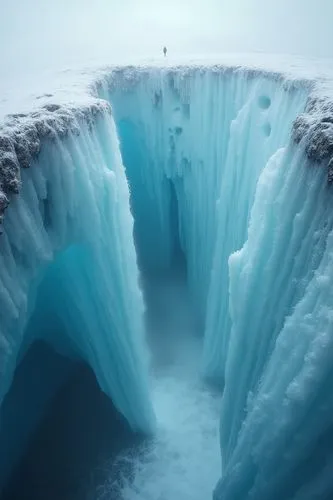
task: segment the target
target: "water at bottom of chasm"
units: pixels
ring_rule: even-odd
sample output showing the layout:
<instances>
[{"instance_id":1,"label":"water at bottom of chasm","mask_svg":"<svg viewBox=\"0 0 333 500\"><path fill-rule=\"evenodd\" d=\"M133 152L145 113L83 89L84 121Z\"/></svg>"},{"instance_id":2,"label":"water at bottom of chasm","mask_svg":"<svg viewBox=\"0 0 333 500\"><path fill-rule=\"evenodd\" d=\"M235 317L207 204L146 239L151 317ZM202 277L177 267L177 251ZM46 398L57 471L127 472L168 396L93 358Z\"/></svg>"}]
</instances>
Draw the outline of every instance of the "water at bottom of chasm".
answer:
<instances>
[{"instance_id":1,"label":"water at bottom of chasm","mask_svg":"<svg viewBox=\"0 0 333 500\"><path fill-rule=\"evenodd\" d=\"M152 361L151 393L157 418L157 430L154 438L120 454L109 469L109 477L96 497L100 500L115 498L129 500L210 500L214 485L220 473L220 455L218 433L220 406L220 394L205 386L200 377L200 355L202 351L202 339L199 325L189 299L183 273L178 270L164 278L149 280L145 287L146 302L149 305L146 316L148 339L153 354ZM113 469L120 471L117 481ZM126 469L130 470L131 474L126 473Z\"/></svg>"},{"instance_id":2,"label":"water at bottom of chasm","mask_svg":"<svg viewBox=\"0 0 333 500\"><path fill-rule=\"evenodd\" d=\"M78 364L72 368L71 374L55 398L48 413L35 435L26 454L7 485L3 500L23 499L32 500L161 500L209 500L220 473L220 455L218 433L221 394L204 385L200 377L200 354L202 350L202 333L188 295L184 270L177 269L165 275L142 280L147 306L146 315L146 334L151 353L151 393L157 420L157 430L151 438L132 433L109 399L100 390L92 372L86 365Z\"/></svg>"}]
</instances>

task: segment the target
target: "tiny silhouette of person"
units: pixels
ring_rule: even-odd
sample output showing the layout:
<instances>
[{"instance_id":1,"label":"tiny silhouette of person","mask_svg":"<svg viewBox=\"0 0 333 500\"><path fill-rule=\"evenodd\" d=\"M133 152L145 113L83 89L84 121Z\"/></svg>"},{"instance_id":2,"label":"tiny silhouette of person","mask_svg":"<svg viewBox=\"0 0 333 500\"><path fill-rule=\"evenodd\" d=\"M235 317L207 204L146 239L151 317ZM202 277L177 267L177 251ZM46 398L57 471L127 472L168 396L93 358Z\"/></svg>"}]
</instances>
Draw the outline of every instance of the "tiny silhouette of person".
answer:
<instances>
[{"instance_id":1,"label":"tiny silhouette of person","mask_svg":"<svg viewBox=\"0 0 333 500\"><path fill-rule=\"evenodd\" d=\"M165 46L163 49L164 57L166 57L167 53L167 49Z\"/></svg>"}]
</instances>

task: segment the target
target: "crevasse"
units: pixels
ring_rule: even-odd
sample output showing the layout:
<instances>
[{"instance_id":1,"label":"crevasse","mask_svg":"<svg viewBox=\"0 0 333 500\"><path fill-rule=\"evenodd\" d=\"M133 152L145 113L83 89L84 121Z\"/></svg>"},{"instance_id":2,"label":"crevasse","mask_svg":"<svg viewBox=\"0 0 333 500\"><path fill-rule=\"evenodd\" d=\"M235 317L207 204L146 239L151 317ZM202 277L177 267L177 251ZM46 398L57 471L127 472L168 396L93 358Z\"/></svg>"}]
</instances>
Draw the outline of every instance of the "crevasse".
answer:
<instances>
[{"instance_id":1,"label":"crevasse","mask_svg":"<svg viewBox=\"0 0 333 500\"><path fill-rule=\"evenodd\" d=\"M135 217L135 229L140 249L144 248L144 255L140 256L145 266L168 267L175 244L174 225L170 214L173 190L176 194L180 225L180 242L187 259L189 286L196 307L200 310L205 329L203 371L205 376L219 383L223 383L231 326L229 307L229 281L228 258L236 250L240 249L246 240L248 223L259 175L271 156L289 141L292 122L304 108L308 91L306 82L288 81L277 75L252 71L215 68L208 70L194 68L186 70L120 70L103 81L98 94L112 103L122 146L122 153L132 191L132 200Z\"/></svg>"},{"instance_id":2,"label":"crevasse","mask_svg":"<svg viewBox=\"0 0 333 500\"><path fill-rule=\"evenodd\" d=\"M310 82L285 80L277 75L240 70L215 69L207 70L197 69L186 70L120 70L103 81L98 94L112 103L121 140L122 152L132 190L132 203L136 214L135 227L139 239L145 240L144 251L140 257L145 266L166 266L172 257L175 241L170 213L174 191L177 201L180 241L187 260L189 288L205 327L203 362L203 375L214 382L224 385L221 422L222 477L214 493L214 499L277 498L328 498L332 489L330 470L332 443L331 421L332 405L327 391L330 386L332 335L330 247L332 225L331 196L325 165L332 151L330 128L331 107L313 102L309 101L307 112L317 117L306 115L292 130L293 121L304 110L310 91ZM324 113L329 115L320 122L317 118Z\"/></svg>"},{"instance_id":3,"label":"crevasse","mask_svg":"<svg viewBox=\"0 0 333 500\"><path fill-rule=\"evenodd\" d=\"M138 282L139 276L132 233L134 213L134 237L140 270L150 274L168 271L179 250L186 256L188 288L204 329L202 375L224 389L221 420L222 476L214 492L214 500L330 498L332 490L332 338L332 235L331 186L333 162L332 105L325 99L309 98L314 83L263 71L218 67L171 68L121 68L109 70L91 86L102 109L87 120L91 113L72 116L76 126L68 132L43 132L43 147L29 170L21 170L22 188L19 197L13 196L5 217L1 246L1 333L3 365L1 395L8 391L15 366L36 338L47 340L59 353L83 359L92 367L101 386L135 430L151 431L154 423L147 380L147 356L142 323L144 305ZM6 173L1 181L9 193L14 180ZM106 101L111 103L120 143L120 151L114 126ZM17 142L5 154L7 166L12 149L19 158ZM122 161L130 187L130 199Z\"/></svg>"}]
</instances>

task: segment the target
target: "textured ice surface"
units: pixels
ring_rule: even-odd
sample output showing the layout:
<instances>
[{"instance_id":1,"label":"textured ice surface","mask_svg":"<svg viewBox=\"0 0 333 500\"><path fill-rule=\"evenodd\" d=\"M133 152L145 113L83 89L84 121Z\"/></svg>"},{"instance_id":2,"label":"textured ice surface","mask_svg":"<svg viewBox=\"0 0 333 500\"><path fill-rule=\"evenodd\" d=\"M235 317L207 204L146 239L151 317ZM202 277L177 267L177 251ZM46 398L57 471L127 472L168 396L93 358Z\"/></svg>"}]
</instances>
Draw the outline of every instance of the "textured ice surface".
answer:
<instances>
[{"instance_id":1,"label":"textured ice surface","mask_svg":"<svg viewBox=\"0 0 333 500\"><path fill-rule=\"evenodd\" d=\"M332 498L332 475L328 472L332 455L332 400L331 396L332 354L332 245L332 193L326 182L326 171L310 164L303 151L292 146L278 151L269 161L260 177L252 210L247 241L241 250L229 258L230 284L230 303L232 326L226 373L221 425L222 454L224 467L222 479L215 493L215 499L272 498Z\"/></svg>"},{"instance_id":2,"label":"textured ice surface","mask_svg":"<svg viewBox=\"0 0 333 500\"><path fill-rule=\"evenodd\" d=\"M180 243L187 257L190 289L196 305L205 321L204 374L214 380L224 382L221 425L222 477L214 494L215 499L276 498L330 498L332 491L330 468L332 445L330 386L332 328L331 271L332 196L327 170L332 155L330 131L332 116L329 98L322 98L309 81L289 79L280 75L253 70L210 68L159 70L152 68L139 71L130 68L117 70L99 89L101 95L112 102L121 140L123 156L131 186L137 233L144 251L140 258L147 267L167 267L172 258L175 242L171 212L177 207L179 217Z\"/></svg>"},{"instance_id":3,"label":"textured ice surface","mask_svg":"<svg viewBox=\"0 0 333 500\"><path fill-rule=\"evenodd\" d=\"M141 69L120 69L105 80L99 90L101 96L112 102L122 147L122 153L132 191L132 202L135 215L135 232L139 248L144 250L139 256L145 268L167 268L172 259L176 242L173 219L169 215L174 208L176 197L176 209L179 213L179 229L181 246L186 255L191 293L205 325L204 374L215 381L223 379L230 329L228 256L241 247L246 239L248 223L258 178L269 158L280 147L288 143L293 120L304 108L309 87L309 82L289 80L278 74L264 73L254 70L215 67L204 69L199 67L174 70Z\"/></svg>"}]
</instances>

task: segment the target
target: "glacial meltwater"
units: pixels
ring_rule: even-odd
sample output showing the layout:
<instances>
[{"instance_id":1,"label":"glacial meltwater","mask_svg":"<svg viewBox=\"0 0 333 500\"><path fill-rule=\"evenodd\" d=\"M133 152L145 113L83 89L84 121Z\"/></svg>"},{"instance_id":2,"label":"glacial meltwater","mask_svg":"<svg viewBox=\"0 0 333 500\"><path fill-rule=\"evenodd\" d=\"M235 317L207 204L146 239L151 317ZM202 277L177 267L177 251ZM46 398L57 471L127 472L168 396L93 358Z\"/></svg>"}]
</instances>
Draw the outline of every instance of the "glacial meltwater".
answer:
<instances>
[{"instance_id":1,"label":"glacial meltwater","mask_svg":"<svg viewBox=\"0 0 333 500\"><path fill-rule=\"evenodd\" d=\"M157 430L154 436L133 435L121 416L114 409L111 401L100 390L90 369L80 363L72 367L70 376L54 400L48 413L39 428L20 466L14 475L4 495L3 499L66 500L166 500L172 499L199 500L210 498L211 492L218 479L221 466L218 433L221 393L207 386L200 376L200 357L202 350L202 333L195 310L192 306L187 289L185 269L176 268L165 275L147 279L143 284L147 306L145 317L147 340L151 350L151 365L150 388L153 404L157 419ZM41 346L43 359L48 359L46 347Z\"/></svg>"}]
</instances>

